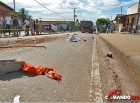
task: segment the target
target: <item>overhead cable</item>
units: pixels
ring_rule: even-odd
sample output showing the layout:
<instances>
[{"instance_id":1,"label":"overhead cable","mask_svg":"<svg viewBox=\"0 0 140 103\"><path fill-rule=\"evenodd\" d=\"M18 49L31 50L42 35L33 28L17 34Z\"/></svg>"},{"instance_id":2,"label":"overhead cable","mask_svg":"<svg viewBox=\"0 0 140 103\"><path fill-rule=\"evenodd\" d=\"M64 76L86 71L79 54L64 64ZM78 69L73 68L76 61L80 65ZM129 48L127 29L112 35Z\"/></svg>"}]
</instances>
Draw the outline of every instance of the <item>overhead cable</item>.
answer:
<instances>
[{"instance_id":1,"label":"overhead cable","mask_svg":"<svg viewBox=\"0 0 140 103\"><path fill-rule=\"evenodd\" d=\"M60 17L67 18L59 14L48 8L36 0L33 1L35 1L42 6L48 10L52 12L57 15L62 16Z\"/></svg>"}]
</instances>

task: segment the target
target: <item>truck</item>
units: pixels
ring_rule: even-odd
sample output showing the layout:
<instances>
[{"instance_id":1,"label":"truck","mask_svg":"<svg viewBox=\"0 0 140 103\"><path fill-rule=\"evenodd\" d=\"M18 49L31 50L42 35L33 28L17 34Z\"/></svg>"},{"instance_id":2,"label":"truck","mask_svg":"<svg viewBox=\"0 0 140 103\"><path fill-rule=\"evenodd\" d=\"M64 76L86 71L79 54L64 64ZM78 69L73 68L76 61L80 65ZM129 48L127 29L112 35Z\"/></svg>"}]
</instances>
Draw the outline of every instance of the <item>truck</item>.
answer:
<instances>
[{"instance_id":1,"label":"truck","mask_svg":"<svg viewBox=\"0 0 140 103\"><path fill-rule=\"evenodd\" d=\"M89 33L93 33L93 22L91 21L82 21L80 22L81 24L81 32L83 33L88 32Z\"/></svg>"}]
</instances>

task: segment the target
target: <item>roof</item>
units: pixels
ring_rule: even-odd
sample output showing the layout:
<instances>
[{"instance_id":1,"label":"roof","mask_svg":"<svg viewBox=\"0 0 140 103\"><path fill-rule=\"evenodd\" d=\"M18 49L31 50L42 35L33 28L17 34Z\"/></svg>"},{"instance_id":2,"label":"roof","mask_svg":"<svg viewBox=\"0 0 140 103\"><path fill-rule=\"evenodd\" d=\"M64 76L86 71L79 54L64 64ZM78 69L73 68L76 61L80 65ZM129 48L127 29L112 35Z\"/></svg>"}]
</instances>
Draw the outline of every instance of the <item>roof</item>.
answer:
<instances>
[{"instance_id":1,"label":"roof","mask_svg":"<svg viewBox=\"0 0 140 103\"><path fill-rule=\"evenodd\" d=\"M117 15L114 20L114 21L119 17L128 16L125 14L117 14Z\"/></svg>"},{"instance_id":2,"label":"roof","mask_svg":"<svg viewBox=\"0 0 140 103\"><path fill-rule=\"evenodd\" d=\"M129 15L123 14L117 14L116 18L112 21L114 21L119 17L126 17L124 16L134 15L138 13L133 13L135 14L127 14Z\"/></svg>"},{"instance_id":3,"label":"roof","mask_svg":"<svg viewBox=\"0 0 140 103\"><path fill-rule=\"evenodd\" d=\"M137 4L138 3L140 2L136 2L136 3L128 7L129 8Z\"/></svg>"},{"instance_id":4,"label":"roof","mask_svg":"<svg viewBox=\"0 0 140 103\"><path fill-rule=\"evenodd\" d=\"M14 10L14 9L4 3L0 1L0 5L1 4L5 6L12 11Z\"/></svg>"},{"instance_id":5,"label":"roof","mask_svg":"<svg viewBox=\"0 0 140 103\"><path fill-rule=\"evenodd\" d=\"M35 18L42 21L61 21L74 22L74 19L72 18Z\"/></svg>"}]
</instances>

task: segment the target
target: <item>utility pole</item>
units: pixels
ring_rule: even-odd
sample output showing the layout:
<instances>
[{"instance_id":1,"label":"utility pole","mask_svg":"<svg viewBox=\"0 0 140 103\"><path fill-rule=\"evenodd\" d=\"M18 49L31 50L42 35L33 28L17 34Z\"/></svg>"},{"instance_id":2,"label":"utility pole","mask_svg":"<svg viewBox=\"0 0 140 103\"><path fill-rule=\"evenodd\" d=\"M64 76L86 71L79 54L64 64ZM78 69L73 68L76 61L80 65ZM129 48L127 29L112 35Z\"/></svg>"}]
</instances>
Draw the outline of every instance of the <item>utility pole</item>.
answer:
<instances>
[{"instance_id":1,"label":"utility pole","mask_svg":"<svg viewBox=\"0 0 140 103\"><path fill-rule=\"evenodd\" d=\"M13 0L14 6L14 12L15 10L15 0Z\"/></svg>"},{"instance_id":2,"label":"utility pole","mask_svg":"<svg viewBox=\"0 0 140 103\"><path fill-rule=\"evenodd\" d=\"M75 12L77 8L73 8L74 10L74 29L75 27L75 16L76 18Z\"/></svg>"},{"instance_id":3,"label":"utility pole","mask_svg":"<svg viewBox=\"0 0 140 103\"><path fill-rule=\"evenodd\" d=\"M121 15L122 13L122 7L124 6L121 6Z\"/></svg>"}]
</instances>

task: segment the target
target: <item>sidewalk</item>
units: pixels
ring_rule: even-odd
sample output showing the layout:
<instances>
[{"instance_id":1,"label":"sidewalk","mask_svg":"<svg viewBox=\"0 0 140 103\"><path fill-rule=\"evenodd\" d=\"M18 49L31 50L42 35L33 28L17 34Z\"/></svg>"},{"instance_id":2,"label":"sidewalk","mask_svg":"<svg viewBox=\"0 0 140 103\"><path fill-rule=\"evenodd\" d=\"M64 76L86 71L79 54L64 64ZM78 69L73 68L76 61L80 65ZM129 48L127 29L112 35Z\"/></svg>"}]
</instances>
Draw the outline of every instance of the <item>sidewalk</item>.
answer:
<instances>
[{"instance_id":1,"label":"sidewalk","mask_svg":"<svg viewBox=\"0 0 140 103\"><path fill-rule=\"evenodd\" d=\"M17 36L9 35L9 33L4 34L3 33L1 37L0 35L0 38L6 39L4 38L9 38L22 37L27 37L32 36L30 30L29 32L29 36L27 36L25 35L25 31L21 31L21 33ZM57 31L59 32L50 32L52 33L47 32L43 32L39 35L34 35L36 36L49 35L58 34L63 33L67 33L67 31L65 32L61 32ZM11 34L12 34L12 33L11 32Z\"/></svg>"},{"instance_id":2,"label":"sidewalk","mask_svg":"<svg viewBox=\"0 0 140 103\"><path fill-rule=\"evenodd\" d=\"M48 33L43 33L40 35L31 36L31 34L28 35L30 36L25 36L25 32L23 31L22 30L20 36L14 37L11 36L13 35L8 35L8 33L6 33L6 37L4 37L2 38L1 36L0 41L0 46L6 46L11 45L15 44L13 45L21 44L18 42L25 43L23 42L27 43L31 41L33 42L41 40L45 40L48 38L49 41L50 38L57 39L55 38L60 38L62 36L66 36L68 34L72 34L75 32L62 32L64 33L59 32L55 33L55 32L50 34ZM43 41L39 41L41 42Z\"/></svg>"},{"instance_id":3,"label":"sidewalk","mask_svg":"<svg viewBox=\"0 0 140 103\"><path fill-rule=\"evenodd\" d=\"M140 79L140 35L136 34L138 35L134 34L122 33L117 32L115 33L110 34L112 33L105 34L107 33L101 34L98 35L106 42L106 43L111 51L112 51L122 59L130 68Z\"/></svg>"},{"instance_id":4,"label":"sidewalk","mask_svg":"<svg viewBox=\"0 0 140 103\"><path fill-rule=\"evenodd\" d=\"M42 34L38 35L32 36L30 32L28 37L27 35L26 37L25 32L26 31L21 31L21 35L20 33L19 36L13 36L8 34L10 33L6 33L4 37L4 35L3 33L1 37L0 35L0 41L8 41L9 40L22 39L20 38L25 39L35 38L42 37L46 36L44 37L49 36L56 36L54 35L58 36L56 35L62 35L71 34L75 32L66 32L68 31L64 32L52 32L51 34L48 32L44 32L46 33L42 32Z\"/></svg>"}]
</instances>

